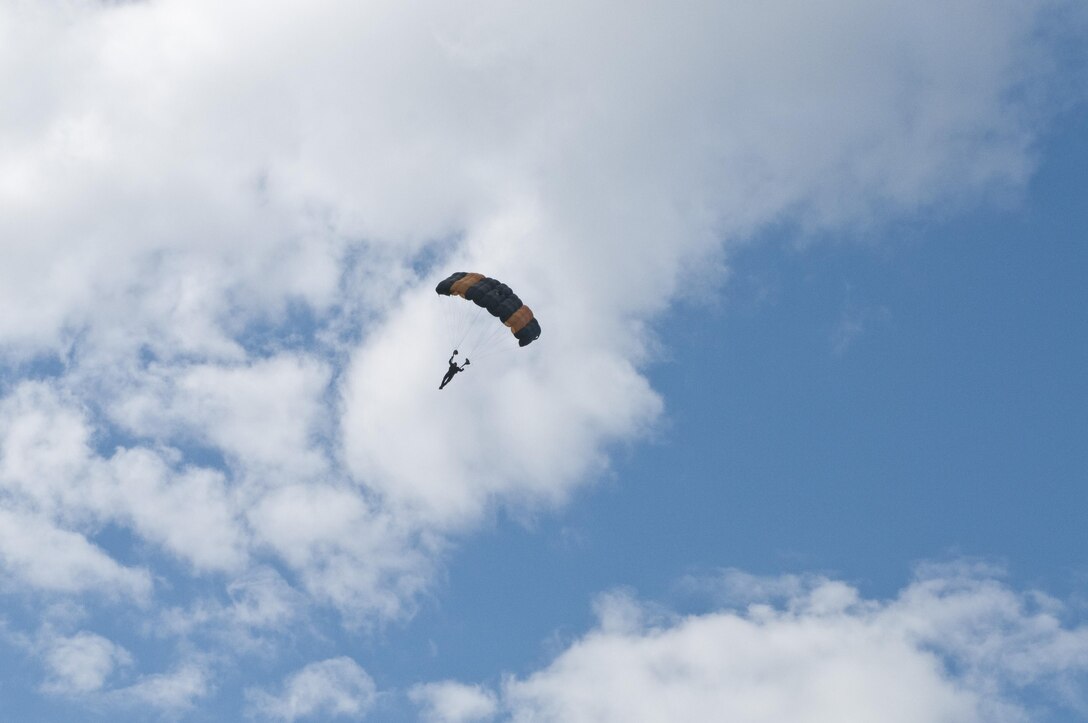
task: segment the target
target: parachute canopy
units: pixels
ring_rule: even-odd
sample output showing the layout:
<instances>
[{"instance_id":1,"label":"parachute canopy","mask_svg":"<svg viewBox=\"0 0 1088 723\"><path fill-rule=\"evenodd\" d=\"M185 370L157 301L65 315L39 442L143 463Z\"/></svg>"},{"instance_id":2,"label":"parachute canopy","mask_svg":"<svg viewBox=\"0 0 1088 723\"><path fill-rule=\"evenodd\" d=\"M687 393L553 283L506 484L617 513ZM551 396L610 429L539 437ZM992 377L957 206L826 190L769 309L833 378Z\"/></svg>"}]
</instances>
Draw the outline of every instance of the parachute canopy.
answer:
<instances>
[{"instance_id":1,"label":"parachute canopy","mask_svg":"<svg viewBox=\"0 0 1088 723\"><path fill-rule=\"evenodd\" d=\"M459 296L486 310L510 329L521 347L527 346L541 335L541 327L530 308L522 303L521 299L506 285L495 279L487 277L482 274L469 272L455 272L436 286L436 293L446 296Z\"/></svg>"}]
</instances>

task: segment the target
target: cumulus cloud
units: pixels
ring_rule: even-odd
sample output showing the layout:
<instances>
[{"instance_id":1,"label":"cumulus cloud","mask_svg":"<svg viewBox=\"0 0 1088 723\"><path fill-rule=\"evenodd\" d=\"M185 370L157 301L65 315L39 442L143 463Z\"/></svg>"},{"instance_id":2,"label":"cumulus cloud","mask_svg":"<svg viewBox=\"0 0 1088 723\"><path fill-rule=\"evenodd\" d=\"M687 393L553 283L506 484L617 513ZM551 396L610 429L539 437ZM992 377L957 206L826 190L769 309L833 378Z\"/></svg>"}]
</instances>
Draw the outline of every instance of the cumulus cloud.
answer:
<instances>
[{"instance_id":1,"label":"cumulus cloud","mask_svg":"<svg viewBox=\"0 0 1088 723\"><path fill-rule=\"evenodd\" d=\"M154 710L161 716L172 718L192 708L198 701L212 692L211 669L205 662L194 660L184 661L165 673L131 675L136 660L128 650L103 636L83 630L71 636L60 635L46 624L33 641L20 640L44 663L47 674L39 688L44 694L72 699L85 708L84 714L121 711L125 709Z\"/></svg>"},{"instance_id":2,"label":"cumulus cloud","mask_svg":"<svg viewBox=\"0 0 1088 723\"><path fill-rule=\"evenodd\" d=\"M127 597L141 600L147 597L151 588L151 579L148 571L119 564L100 548L91 543L81 534L57 527L48 520L37 515L19 513L0 508L0 559L6 576L10 576L18 586L63 593L101 592L107 595Z\"/></svg>"},{"instance_id":3,"label":"cumulus cloud","mask_svg":"<svg viewBox=\"0 0 1088 723\"><path fill-rule=\"evenodd\" d=\"M292 721L318 715L323 719L342 717L357 719L364 717L374 703L376 690L373 680L356 662L345 656L309 664L286 679L279 695L258 689L249 689L246 694L250 714L258 719Z\"/></svg>"},{"instance_id":4,"label":"cumulus cloud","mask_svg":"<svg viewBox=\"0 0 1088 723\"><path fill-rule=\"evenodd\" d=\"M198 580L222 585L259 565L283 565L296 589L357 625L404 616L427 585L451 537L469 532L496 506L554 506L607 467L610 448L637 438L659 420L665 405L641 372L652 357L654 317L694 283L724 272L732 248L773 223L823 233L1021 185L1030 173L1049 45L1038 24L1060 2L999 0L784 2L740 5L705 0L614 2L397 2L232 3L190 0L120 3L0 3L0 238L5 239L0 284L0 570L22 589L74 594L101 589L147 600L153 573L101 542L102 530L118 527L133 538L134 554L156 565L145 544ZM545 336L529 349L475 365L439 396L435 388L450 348L432 290L436 279L453 269L478 269L509 282L541 316ZM187 668L140 688L190 701L205 688L201 676Z\"/></svg>"},{"instance_id":5,"label":"cumulus cloud","mask_svg":"<svg viewBox=\"0 0 1088 723\"><path fill-rule=\"evenodd\" d=\"M146 386L124 388L112 407L112 417L133 434L169 441L187 438L229 455L247 475L256 477L264 485L312 479L328 472L327 458L314 446L323 418L323 392L329 381L329 370L315 359L286 353L242 366L202 364L178 368L153 369L144 379Z\"/></svg>"},{"instance_id":6,"label":"cumulus cloud","mask_svg":"<svg viewBox=\"0 0 1088 723\"><path fill-rule=\"evenodd\" d=\"M737 720L760 722L855 721L991 723L1040 720L1053 713L1085 704L1066 694L1081 688L1088 676L1088 627L1063 624L1061 604L1034 591L1018 592L982 571L963 566L925 570L893 600L866 600L849 584L816 576L770 580L737 575L728 581L733 603L707 613L664 617L623 593L608 597L600 604L601 625L565 649L550 665L524 678L507 680L501 693L509 721L598 721ZM1030 704L1022 702L1027 689L1043 692Z\"/></svg>"},{"instance_id":7,"label":"cumulus cloud","mask_svg":"<svg viewBox=\"0 0 1088 723\"><path fill-rule=\"evenodd\" d=\"M98 587L145 595L151 590L148 572L123 567L87 538L107 523L122 524L200 569L223 570L238 566L243 558L242 535L221 471L197 467L178 467L160 451L145 447L117 448L108 457L94 449L95 428L89 411L73 395L41 382L25 382L0 403L0 485L8 505L0 506L0 513L8 522L0 540L0 548L10 570L23 570L22 577L34 586L48 589ZM29 531L40 530L36 539Z\"/></svg>"},{"instance_id":8,"label":"cumulus cloud","mask_svg":"<svg viewBox=\"0 0 1088 723\"><path fill-rule=\"evenodd\" d=\"M431 556L438 551L438 543L417 538L395 517L373 509L355 489L341 485L292 485L265 495L250 512L249 517L255 536L281 557L301 577L301 583L316 601L332 604L342 612L346 622L354 626L365 624L369 621L395 618L426 585L432 568Z\"/></svg>"},{"instance_id":9,"label":"cumulus cloud","mask_svg":"<svg viewBox=\"0 0 1088 723\"><path fill-rule=\"evenodd\" d=\"M42 686L47 693L70 695L91 693L101 690L115 668L132 664L132 657L124 648L97 634L84 631L68 637L52 636L46 639L44 657L50 676Z\"/></svg>"}]
</instances>

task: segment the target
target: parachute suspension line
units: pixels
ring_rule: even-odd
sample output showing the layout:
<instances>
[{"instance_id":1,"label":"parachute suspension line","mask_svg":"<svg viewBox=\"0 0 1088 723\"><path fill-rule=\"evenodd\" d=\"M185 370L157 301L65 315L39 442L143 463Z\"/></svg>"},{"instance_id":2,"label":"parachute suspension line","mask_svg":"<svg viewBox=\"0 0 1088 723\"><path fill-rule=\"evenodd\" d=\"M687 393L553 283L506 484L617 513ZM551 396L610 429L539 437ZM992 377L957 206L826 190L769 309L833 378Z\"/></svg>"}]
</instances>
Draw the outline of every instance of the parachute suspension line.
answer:
<instances>
[{"instance_id":1,"label":"parachute suspension line","mask_svg":"<svg viewBox=\"0 0 1088 723\"><path fill-rule=\"evenodd\" d=\"M486 352L476 354L476 356L485 361L506 356L507 355L512 353L518 347L514 346L502 346Z\"/></svg>"},{"instance_id":2,"label":"parachute suspension line","mask_svg":"<svg viewBox=\"0 0 1088 723\"><path fill-rule=\"evenodd\" d=\"M462 346L465 335L466 336L473 318L468 307L462 304L458 308L458 319L457 332L453 346L458 349Z\"/></svg>"},{"instance_id":3,"label":"parachute suspension line","mask_svg":"<svg viewBox=\"0 0 1088 723\"><path fill-rule=\"evenodd\" d=\"M470 324L476 315L470 312L477 310L474 307L470 308L462 303L457 303L456 297L451 297L445 302L447 319L447 339L451 351L460 348L470 328Z\"/></svg>"},{"instance_id":4,"label":"parachute suspension line","mask_svg":"<svg viewBox=\"0 0 1088 723\"><path fill-rule=\"evenodd\" d=\"M503 336L510 334L509 328L504 325L492 325L487 335L479 342L478 347L477 355L482 356L488 355L494 351L497 346L508 346L500 343L503 341Z\"/></svg>"},{"instance_id":5,"label":"parachute suspension line","mask_svg":"<svg viewBox=\"0 0 1088 723\"><path fill-rule=\"evenodd\" d=\"M482 334L476 346L476 353L481 354L486 352L489 350L496 340L495 329L494 325L489 325L484 334Z\"/></svg>"},{"instance_id":6,"label":"parachute suspension line","mask_svg":"<svg viewBox=\"0 0 1088 723\"><path fill-rule=\"evenodd\" d=\"M451 350L456 347L456 343L460 333L460 325L462 321L462 309L454 307L452 300L447 300L442 305L445 318L445 327L447 342L450 346Z\"/></svg>"},{"instance_id":7,"label":"parachute suspension line","mask_svg":"<svg viewBox=\"0 0 1088 723\"><path fill-rule=\"evenodd\" d=\"M480 321L481 317L490 323L489 314L483 309L476 309L477 315L472 328L465 343L466 347L466 354L479 355L479 353L485 350L485 339L493 329L488 322L481 325Z\"/></svg>"},{"instance_id":8,"label":"parachute suspension line","mask_svg":"<svg viewBox=\"0 0 1088 723\"><path fill-rule=\"evenodd\" d=\"M470 318L466 309L461 303L453 308L454 319L455 321L454 328L454 334L451 340L451 347L454 349L459 348L461 342L470 322Z\"/></svg>"},{"instance_id":9,"label":"parachute suspension line","mask_svg":"<svg viewBox=\"0 0 1088 723\"><path fill-rule=\"evenodd\" d=\"M509 328L504 324L491 324L489 329L478 344L475 353L478 357L488 357L517 348L516 341Z\"/></svg>"},{"instance_id":10,"label":"parachute suspension line","mask_svg":"<svg viewBox=\"0 0 1088 723\"><path fill-rule=\"evenodd\" d=\"M492 352L500 352L507 351L518 348L516 339L511 332L509 328L504 325L499 325L493 332L487 351Z\"/></svg>"},{"instance_id":11,"label":"parachute suspension line","mask_svg":"<svg viewBox=\"0 0 1088 723\"><path fill-rule=\"evenodd\" d=\"M485 359L507 354L513 351L518 346L503 344L482 352L478 352L474 353L473 358L478 358Z\"/></svg>"},{"instance_id":12,"label":"parachute suspension line","mask_svg":"<svg viewBox=\"0 0 1088 723\"><path fill-rule=\"evenodd\" d=\"M464 344L465 340L477 327L481 317L485 317L490 318L490 315L486 313L486 311L476 308L473 304L472 310L480 313L474 313L471 321L455 348L459 348Z\"/></svg>"},{"instance_id":13,"label":"parachute suspension line","mask_svg":"<svg viewBox=\"0 0 1088 723\"><path fill-rule=\"evenodd\" d=\"M448 302L444 300L441 304L442 308L442 313L443 329L447 337L450 337L452 323L451 312ZM450 338L448 341L452 341Z\"/></svg>"}]
</instances>

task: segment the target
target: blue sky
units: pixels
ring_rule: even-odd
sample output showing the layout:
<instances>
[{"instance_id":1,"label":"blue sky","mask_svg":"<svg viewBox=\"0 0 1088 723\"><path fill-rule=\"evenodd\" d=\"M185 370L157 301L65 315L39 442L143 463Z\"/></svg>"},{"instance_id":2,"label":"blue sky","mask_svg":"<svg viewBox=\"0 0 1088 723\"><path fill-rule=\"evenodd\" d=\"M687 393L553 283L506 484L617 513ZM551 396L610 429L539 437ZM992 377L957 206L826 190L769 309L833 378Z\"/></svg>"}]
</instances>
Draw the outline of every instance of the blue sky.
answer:
<instances>
[{"instance_id":1,"label":"blue sky","mask_svg":"<svg viewBox=\"0 0 1088 723\"><path fill-rule=\"evenodd\" d=\"M121 4L0 4L0 228L0 719L16 720L733 721L1005 722L1082 720L1088 712L1084 506L1088 468L1088 228L1085 10L1072 1L774 3L577 3L316 3L309 5L157 1ZM455 332L434 282L457 269L477 269L509 282L542 319L538 343L482 357L440 394L436 389Z\"/></svg>"}]
</instances>

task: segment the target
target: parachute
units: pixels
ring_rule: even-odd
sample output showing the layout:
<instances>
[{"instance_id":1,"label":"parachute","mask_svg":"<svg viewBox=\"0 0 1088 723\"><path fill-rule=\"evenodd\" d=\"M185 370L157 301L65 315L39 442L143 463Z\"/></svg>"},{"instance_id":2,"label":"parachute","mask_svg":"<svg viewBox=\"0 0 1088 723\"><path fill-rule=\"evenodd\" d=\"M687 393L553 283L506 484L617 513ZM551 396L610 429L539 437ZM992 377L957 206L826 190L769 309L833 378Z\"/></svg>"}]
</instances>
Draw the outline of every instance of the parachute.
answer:
<instances>
[{"instance_id":1,"label":"parachute","mask_svg":"<svg viewBox=\"0 0 1088 723\"><path fill-rule=\"evenodd\" d=\"M503 326L479 329L480 317L487 318L480 310L485 310L508 328L521 347L527 346L540 336L541 328L531 309L504 283L479 273L467 272L455 272L439 283L436 288L437 293L461 304L454 296L473 302L479 310L467 305L458 312L462 321L467 313L471 317L466 328L455 331L452 338L454 348L461 346L474 356L493 351L492 347L499 345L505 334L499 332ZM454 321L450 326L459 326Z\"/></svg>"}]
</instances>

